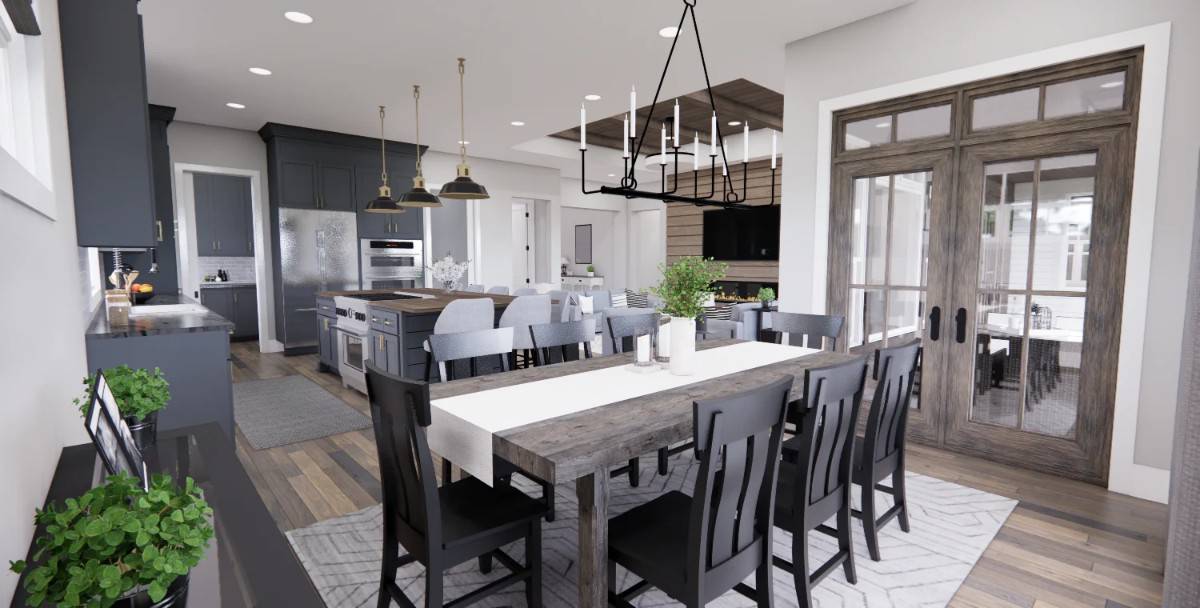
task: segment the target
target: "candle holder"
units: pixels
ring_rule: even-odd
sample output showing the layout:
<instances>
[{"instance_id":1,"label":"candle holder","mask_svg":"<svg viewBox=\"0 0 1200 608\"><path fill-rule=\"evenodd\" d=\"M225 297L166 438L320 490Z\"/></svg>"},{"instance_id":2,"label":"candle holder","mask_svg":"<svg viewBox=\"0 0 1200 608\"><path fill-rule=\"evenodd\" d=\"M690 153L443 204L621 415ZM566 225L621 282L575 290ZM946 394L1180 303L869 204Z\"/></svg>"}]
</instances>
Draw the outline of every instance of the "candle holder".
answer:
<instances>
[{"instance_id":1,"label":"candle holder","mask_svg":"<svg viewBox=\"0 0 1200 608\"><path fill-rule=\"evenodd\" d=\"M656 369L655 354L655 332L644 329L639 329L633 334L634 352L634 368L639 371L651 371Z\"/></svg>"}]
</instances>

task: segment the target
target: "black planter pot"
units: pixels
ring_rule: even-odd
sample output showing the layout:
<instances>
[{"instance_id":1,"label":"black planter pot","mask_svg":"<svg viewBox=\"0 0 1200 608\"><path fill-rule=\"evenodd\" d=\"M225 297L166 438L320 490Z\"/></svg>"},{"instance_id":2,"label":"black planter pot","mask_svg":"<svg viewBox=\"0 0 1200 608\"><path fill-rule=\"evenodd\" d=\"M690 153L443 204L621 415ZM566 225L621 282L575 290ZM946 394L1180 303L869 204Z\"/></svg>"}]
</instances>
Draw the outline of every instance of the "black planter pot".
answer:
<instances>
[{"instance_id":1,"label":"black planter pot","mask_svg":"<svg viewBox=\"0 0 1200 608\"><path fill-rule=\"evenodd\" d=\"M135 443L139 450L144 453L156 444L157 428L157 411L149 414L140 421L132 417L126 417L125 420L133 437Z\"/></svg>"},{"instance_id":2,"label":"black planter pot","mask_svg":"<svg viewBox=\"0 0 1200 608\"><path fill-rule=\"evenodd\" d=\"M156 603L152 601L146 591L142 591L130 596L123 597L116 602L113 608L186 608L189 579L190 575L184 575L175 579L168 588L166 596L160 601Z\"/></svg>"}]
</instances>

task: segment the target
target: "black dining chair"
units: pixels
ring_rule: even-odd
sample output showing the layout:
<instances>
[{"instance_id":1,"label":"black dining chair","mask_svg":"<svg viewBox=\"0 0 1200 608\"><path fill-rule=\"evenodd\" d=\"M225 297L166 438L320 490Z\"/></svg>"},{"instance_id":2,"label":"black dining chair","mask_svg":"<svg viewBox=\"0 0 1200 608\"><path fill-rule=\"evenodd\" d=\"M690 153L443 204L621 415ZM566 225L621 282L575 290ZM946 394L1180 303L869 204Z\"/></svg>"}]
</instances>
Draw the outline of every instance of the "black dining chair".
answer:
<instances>
[{"instance_id":1,"label":"black dining chair","mask_svg":"<svg viewBox=\"0 0 1200 608\"><path fill-rule=\"evenodd\" d=\"M628 338L632 338L640 333L645 333L653 336L657 333L660 315L651 311L644 314L636 314L617 316L608 316L609 335L613 345L614 353L619 354L624 352L624 341ZM640 486L640 458L636 457L630 460L626 468L630 485L635 488ZM669 446L660 448L657 452L657 467L659 475L666 475L669 467L669 458L673 450ZM675 453L691 448L690 444L685 444L674 448ZM618 476L622 471L619 469L613 473Z\"/></svg>"},{"instance_id":2,"label":"black dining chair","mask_svg":"<svg viewBox=\"0 0 1200 608\"><path fill-rule=\"evenodd\" d=\"M609 521L609 604L629 608L629 601L653 586L688 607L701 607L732 589L756 601L759 607L773 606L772 562L773 510L783 424L793 377L787 376L770 384L717 399L693 402L694 442L700 466L693 496L672 490ZM642 580L623 591L616 590L615 566L620 565ZM757 574L753 589L741 582L752 573Z\"/></svg>"},{"instance_id":3,"label":"black dining chair","mask_svg":"<svg viewBox=\"0 0 1200 608\"><path fill-rule=\"evenodd\" d=\"M583 358L592 358L591 341L595 334L595 319L588 318L576 321L554 322L529 326L530 335L534 348L535 364L540 366L558 362L578 360L580 356L580 347L582 347Z\"/></svg>"},{"instance_id":4,"label":"black dining chair","mask_svg":"<svg viewBox=\"0 0 1200 608\"><path fill-rule=\"evenodd\" d=\"M802 400L794 402L789 417L798 424L799 434L785 442L785 449L791 449L795 458L794 465L785 457L780 467L774 524L793 534L791 562L776 556L773 563L793 575L799 606L812 606L811 589L841 564L848 582L856 585L851 523L852 514L851 494L856 425L867 372L866 358L858 358L839 364L806 370ZM807 536L812 529L837 539L838 551L810 575ZM836 530L823 523L836 515Z\"/></svg>"},{"instance_id":5,"label":"black dining chair","mask_svg":"<svg viewBox=\"0 0 1200 608\"><path fill-rule=\"evenodd\" d=\"M473 477L436 486L433 463L425 431L431 423L429 385L387 373L367 362L367 386L379 462L382 487L383 546L378 608L386 608L394 601L404 608L416 608L396 583L397 568L419 561L426 569L425 606L464 605L494 593L514 583L524 581L527 605L541 607L542 581L541 520L546 510L543 504L508 486L489 487ZM508 574L446 604L443 573L469 559L495 558L509 570ZM524 539L527 564L521 565L502 550L505 545Z\"/></svg>"},{"instance_id":6,"label":"black dining chair","mask_svg":"<svg viewBox=\"0 0 1200 608\"><path fill-rule=\"evenodd\" d=\"M454 362L466 359L471 359L470 375L475 376L479 370L475 363L476 358L495 357L499 362L499 370L509 372L509 355L512 350L514 329L510 327L448 334L434 334L429 337L432 356L438 367L441 382L450 380ZM495 456L493 467L495 483L509 485L513 473L519 472L539 484L543 491L543 498L548 511L548 521L554 521L554 485L529 474L507 461ZM450 460L442 458L442 479L451 479L453 466ZM485 559L482 563L485 571L491 569Z\"/></svg>"},{"instance_id":7,"label":"black dining chair","mask_svg":"<svg viewBox=\"0 0 1200 608\"><path fill-rule=\"evenodd\" d=\"M919 339L907 343L875 351L875 391L867 421L864 441L855 443L853 481L862 487L862 510L852 513L862 519L868 549L872 560L879 561L878 530L892 519L898 517L902 531L910 532L905 487L905 455L907 418L921 351ZM876 517L875 490L891 494L895 503L882 516ZM891 487L884 486L880 482L891 476Z\"/></svg>"},{"instance_id":8,"label":"black dining chair","mask_svg":"<svg viewBox=\"0 0 1200 608\"><path fill-rule=\"evenodd\" d=\"M830 350L837 351L837 338L841 331L844 324L844 316L778 312L773 311L769 313L769 329L775 333L775 343L782 343L783 334L787 333L794 344L794 336L800 336L800 343L795 345L804 346L820 350L824 349L823 339L829 339Z\"/></svg>"}]
</instances>

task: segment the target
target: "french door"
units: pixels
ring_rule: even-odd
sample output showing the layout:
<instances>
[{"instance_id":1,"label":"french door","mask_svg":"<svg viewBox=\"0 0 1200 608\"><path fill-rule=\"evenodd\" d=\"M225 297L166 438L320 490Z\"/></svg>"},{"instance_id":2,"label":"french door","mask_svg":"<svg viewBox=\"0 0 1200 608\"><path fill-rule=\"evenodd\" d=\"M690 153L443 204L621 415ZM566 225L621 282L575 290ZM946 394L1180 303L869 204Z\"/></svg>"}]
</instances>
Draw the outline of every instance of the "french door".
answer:
<instances>
[{"instance_id":1,"label":"french door","mask_svg":"<svg viewBox=\"0 0 1200 608\"><path fill-rule=\"evenodd\" d=\"M1124 285L1141 51L1133 50L842 111L836 117L831 198L827 311L847 317L839 348L866 355L884 346L920 339L923 352L908 428L910 439L994 460L1101 484L1107 483Z\"/></svg>"}]
</instances>

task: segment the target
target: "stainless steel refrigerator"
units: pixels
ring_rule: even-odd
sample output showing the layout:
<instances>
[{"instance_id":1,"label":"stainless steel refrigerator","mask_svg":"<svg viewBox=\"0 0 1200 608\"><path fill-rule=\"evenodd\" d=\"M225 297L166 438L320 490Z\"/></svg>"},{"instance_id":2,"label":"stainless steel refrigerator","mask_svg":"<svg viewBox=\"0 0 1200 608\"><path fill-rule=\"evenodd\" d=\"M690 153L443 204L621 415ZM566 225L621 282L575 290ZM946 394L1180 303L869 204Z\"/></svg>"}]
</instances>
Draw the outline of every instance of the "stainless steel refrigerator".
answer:
<instances>
[{"instance_id":1,"label":"stainless steel refrigerator","mask_svg":"<svg viewBox=\"0 0 1200 608\"><path fill-rule=\"evenodd\" d=\"M359 288L358 249L356 214L352 212L327 211L281 208L279 212L280 277L276 284L281 289L280 306L282 314L277 315L277 334L284 344L285 352L302 352L317 345L316 294L321 291L355 290Z\"/></svg>"}]
</instances>

